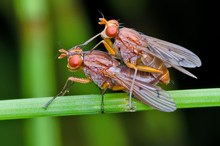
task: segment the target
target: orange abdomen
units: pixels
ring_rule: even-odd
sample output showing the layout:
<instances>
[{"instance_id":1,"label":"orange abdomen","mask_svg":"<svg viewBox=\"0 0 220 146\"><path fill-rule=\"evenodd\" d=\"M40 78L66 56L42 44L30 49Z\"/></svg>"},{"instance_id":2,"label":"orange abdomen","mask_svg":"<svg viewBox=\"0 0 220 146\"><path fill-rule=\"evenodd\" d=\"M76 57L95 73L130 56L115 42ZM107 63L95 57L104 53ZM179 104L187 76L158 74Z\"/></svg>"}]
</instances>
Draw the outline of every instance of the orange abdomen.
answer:
<instances>
[{"instance_id":1,"label":"orange abdomen","mask_svg":"<svg viewBox=\"0 0 220 146\"><path fill-rule=\"evenodd\" d=\"M142 58L141 59L143 64L147 66L154 67L152 68L158 69L164 72L162 73L164 74L152 73L156 79L157 77L159 81L165 84L168 84L170 81L170 77L169 72L167 68L163 62L159 59L149 54L148 55L142 56Z\"/></svg>"},{"instance_id":2,"label":"orange abdomen","mask_svg":"<svg viewBox=\"0 0 220 146\"><path fill-rule=\"evenodd\" d=\"M160 75L160 79L159 79L162 83L167 84L170 82L170 77L168 69L164 66L164 63L163 65L164 67L162 69L163 73L164 74Z\"/></svg>"}]
</instances>

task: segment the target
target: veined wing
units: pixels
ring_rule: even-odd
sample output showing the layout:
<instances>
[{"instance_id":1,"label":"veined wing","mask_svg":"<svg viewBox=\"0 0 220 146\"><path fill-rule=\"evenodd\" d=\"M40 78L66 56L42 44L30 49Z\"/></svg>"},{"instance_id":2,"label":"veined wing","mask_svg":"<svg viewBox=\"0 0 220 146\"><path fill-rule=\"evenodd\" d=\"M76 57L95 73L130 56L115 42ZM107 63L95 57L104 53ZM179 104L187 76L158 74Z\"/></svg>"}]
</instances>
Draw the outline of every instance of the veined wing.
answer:
<instances>
[{"instance_id":1,"label":"veined wing","mask_svg":"<svg viewBox=\"0 0 220 146\"><path fill-rule=\"evenodd\" d=\"M152 37L142 34L141 34L148 44L147 48L141 47L140 49L149 53L159 58L166 63L170 64L172 66L179 66L191 68L197 67L201 66L201 61L199 57L195 54L187 49L181 46L165 41Z\"/></svg>"},{"instance_id":2,"label":"veined wing","mask_svg":"<svg viewBox=\"0 0 220 146\"><path fill-rule=\"evenodd\" d=\"M152 76L145 74L145 76L144 77L138 76L139 75L141 75L138 73L135 81L133 89L133 95L142 102L157 109L161 111L167 112L171 112L175 110L176 110L176 106L173 100L166 91L163 90L150 82L152 82ZM132 69L129 68L124 66L119 66L121 67L113 67L108 70L110 73L113 80L127 89L127 93L130 90L133 77L133 74L129 74L127 73L129 70L129 73ZM141 78L149 79L148 81L146 80L141 80Z\"/></svg>"}]
</instances>

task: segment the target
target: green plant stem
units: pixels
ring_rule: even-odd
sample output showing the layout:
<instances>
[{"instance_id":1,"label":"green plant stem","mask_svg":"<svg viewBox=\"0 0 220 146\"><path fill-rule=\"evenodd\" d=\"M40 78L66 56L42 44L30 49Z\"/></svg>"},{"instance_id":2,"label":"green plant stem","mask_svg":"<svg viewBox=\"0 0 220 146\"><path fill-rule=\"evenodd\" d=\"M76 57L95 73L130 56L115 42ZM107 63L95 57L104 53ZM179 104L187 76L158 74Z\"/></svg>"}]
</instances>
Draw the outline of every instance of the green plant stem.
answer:
<instances>
[{"instance_id":1,"label":"green plant stem","mask_svg":"<svg viewBox=\"0 0 220 146\"><path fill-rule=\"evenodd\" d=\"M17 22L16 24L18 32L19 50L19 56L20 86L21 92L20 92L23 97L38 97L43 95L47 96L54 92L56 84L55 82L54 45L53 39L54 34L52 28L53 28L51 7L49 1L41 0L20 0L18 1L13 1L14 3L16 18ZM61 135L60 131L59 120L55 118L38 118L34 119L24 120L23 132L24 136L24 146L49 146L61 146ZM22 113L21 107L15 106L15 109L10 112L16 112L16 110ZM23 114L21 113L16 113L17 116ZM19 99L17 103L20 103ZM15 102L14 104L19 105Z\"/></svg>"},{"instance_id":2,"label":"green plant stem","mask_svg":"<svg viewBox=\"0 0 220 146\"><path fill-rule=\"evenodd\" d=\"M47 110L43 109L44 104L53 97L30 98L28 99L4 100L0 101L0 120L13 119L18 119L39 117L48 116L57 116L78 115L93 114L97 114L101 113L101 95L95 95L79 95L58 97L48 108ZM177 105L177 108L187 108L210 107L215 107L220 106L220 88L214 88L210 89L199 89L185 90L181 90L167 91L175 101ZM105 94L104 100L105 99L104 103L105 113L111 113L128 112L127 108L128 106L128 93L112 93L110 94ZM133 99L133 103L136 107L136 111L147 110L152 109L152 108L142 103L135 99Z\"/></svg>"}]
</instances>

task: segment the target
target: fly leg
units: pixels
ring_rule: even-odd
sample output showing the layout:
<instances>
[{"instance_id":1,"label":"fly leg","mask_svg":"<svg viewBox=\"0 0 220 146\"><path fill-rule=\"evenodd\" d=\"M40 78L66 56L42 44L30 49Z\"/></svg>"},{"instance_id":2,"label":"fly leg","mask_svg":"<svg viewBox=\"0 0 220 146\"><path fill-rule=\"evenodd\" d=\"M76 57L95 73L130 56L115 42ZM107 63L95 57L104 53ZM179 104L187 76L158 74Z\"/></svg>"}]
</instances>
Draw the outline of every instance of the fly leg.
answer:
<instances>
[{"instance_id":1,"label":"fly leg","mask_svg":"<svg viewBox=\"0 0 220 146\"><path fill-rule=\"evenodd\" d=\"M78 45L79 47L82 47L85 46L91 42L92 41L96 38L101 35L101 33L99 33L94 36L82 44ZM98 19L101 21L98 24L100 24L100 25L106 25L107 22L107 20L103 18ZM96 46L98 46L98 44ZM99 43L99 44L101 44Z\"/></svg>"},{"instance_id":2,"label":"fly leg","mask_svg":"<svg viewBox=\"0 0 220 146\"><path fill-rule=\"evenodd\" d=\"M104 113L104 95L106 91L109 87L109 83L105 82L107 83L105 83L102 85L102 89L101 96L102 94L101 107L101 112ZM110 88L114 91L126 90L125 89L123 86L118 85L114 85L114 86Z\"/></svg>"},{"instance_id":3,"label":"fly leg","mask_svg":"<svg viewBox=\"0 0 220 146\"><path fill-rule=\"evenodd\" d=\"M42 107L45 109L47 109L50 104L59 96L63 96L64 95L68 92L70 87L71 87L74 82L84 83L88 83L92 81L91 80L87 78L83 78L69 77L66 82L64 86L60 92L50 100Z\"/></svg>"},{"instance_id":4,"label":"fly leg","mask_svg":"<svg viewBox=\"0 0 220 146\"><path fill-rule=\"evenodd\" d=\"M112 41L109 39L105 39L104 38L103 43L105 47L109 53L111 55L115 56L116 54L115 50L114 50Z\"/></svg>"},{"instance_id":5,"label":"fly leg","mask_svg":"<svg viewBox=\"0 0 220 146\"><path fill-rule=\"evenodd\" d=\"M102 34L100 33L98 34L97 34L82 44L78 45L80 47L86 46L88 44L96 38Z\"/></svg>"},{"instance_id":6,"label":"fly leg","mask_svg":"<svg viewBox=\"0 0 220 146\"><path fill-rule=\"evenodd\" d=\"M133 69L135 70L133 77L132 83L131 86L129 93L129 107L131 112L133 112L135 110L132 103L132 95L135 81L137 73L138 68L137 70L137 68Z\"/></svg>"},{"instance_id":7,"label":"fly leg","mask_svg":"<svg viewBox=\"0 0 220 146\"><path fill-rule=\"evenodd\" d=\"M79 45L77 45L69 49L69 51L75 49L77 47L83 47L87 45L99 36L102 34L100 33L97 34L89 39L83 43Z\"/></svg>"},{"instance_id":8,"label":"fly leg","mask_svg":"<svg viewBox=\"0 0 220 146\"><path fill-rule=\"evenodd\" d=\"M104 95L106 91L109 87L109 84L110 83L106 82L102 85L101 90L101 97L102 95L101 102L101 113L104 113Z\"/></svg>"},{"instance_id":9,"label":"fly leg","mask_svg":"<svg viewBox=\"0 0 220 146\"><path fill-rule=\"evenodd\" d=\"M130 68L134 69L135 71L134 73L132 82L129 93L129 107L131 112L135 110L132 104L132 95L135 81L138 69L140 71L148 72L157 73L162 73L160 74L164 73L162 71L151 67L139 65L135 65L129 62L124 63Z\"/></svg>"},{"instance_id":10,"label":"fly leg","mask_svg":"<svg viewBox=\"0 0 220 146\"><path fill-rule=\"evenodd\" d=\"M163 71L147 66L139 65L135 65L129 62L124 63L130 68L139 70L140 71L148 72L155 73L161 73L162 75Z\"/></svg>"},{"instance_id":11,"label":"fly leg","mask_svg":"<svg viewBox=\"0 0 220 146\"><path fill-rule=\"evenodd\" d=\"M104 95L107 89L107 88L103 89L101 91L102 100L101 98L101 113L104 113Z\"/></svg>"},{"instance_id":12,"label":"fly leg","mask_svg":"<svg viewBox=\"0 0 220 146\"><path fill-rule=\"evenodd\" d=\"M91 52L96 49L99 45L103 43L105 47L109 53L111 55L115 56L116 54L116 53L112 46L113 46L113 44L111 40L109 39L104 39L97 44L90 50Z\"/></svg>"}]
</instances>

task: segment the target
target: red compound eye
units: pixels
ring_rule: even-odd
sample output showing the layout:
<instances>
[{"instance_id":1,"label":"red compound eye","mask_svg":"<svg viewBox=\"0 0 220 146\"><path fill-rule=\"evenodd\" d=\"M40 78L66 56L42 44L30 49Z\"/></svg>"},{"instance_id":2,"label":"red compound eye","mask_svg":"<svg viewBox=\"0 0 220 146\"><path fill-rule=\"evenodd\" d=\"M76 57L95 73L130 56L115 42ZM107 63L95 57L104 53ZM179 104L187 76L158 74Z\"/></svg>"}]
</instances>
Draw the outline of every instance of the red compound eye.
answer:
<instances>
[{"instance_id":1,"label":"red compound eye","mask_svg":"<svg viewBox=\"0 0 220 146\"><path fill-rule=\"evenodd\" d=\"M74 68L75 68L80 66L82 62L82 59L80 55L74 55L70 57L68 61L69 65Z\"/></svg>"},{"instance_id":2,"label":"red compound eye","mask_svg":"<svg viewBox=\"0 0 220 146\"><path fill-rule=\"evenodd\" d=\"M106 29L106 35L110 37L115 37L116 36L118 31L118 27L114 26L108 26Z\"/></svg>"}]
</instances>

